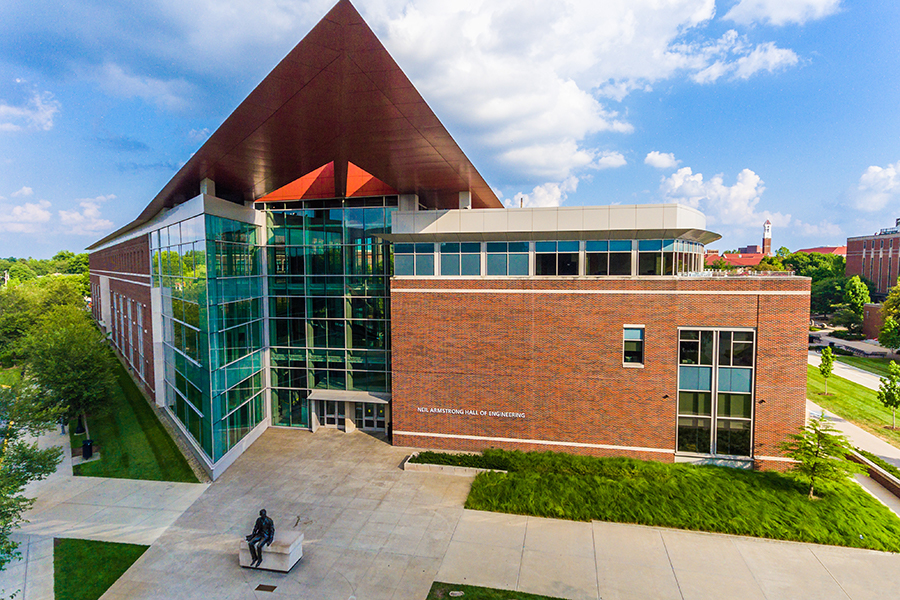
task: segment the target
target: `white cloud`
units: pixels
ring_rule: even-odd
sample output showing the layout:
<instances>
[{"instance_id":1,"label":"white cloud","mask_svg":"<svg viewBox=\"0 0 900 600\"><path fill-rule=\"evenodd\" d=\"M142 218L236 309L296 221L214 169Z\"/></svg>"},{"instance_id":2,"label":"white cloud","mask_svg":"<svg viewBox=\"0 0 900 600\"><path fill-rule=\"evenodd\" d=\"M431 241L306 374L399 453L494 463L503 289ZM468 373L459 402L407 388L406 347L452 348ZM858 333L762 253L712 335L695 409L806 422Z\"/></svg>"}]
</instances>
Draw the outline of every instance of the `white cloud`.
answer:
<instances>
[{"instance_id":1,"label":"white cloud","mask_svg":"<svg viewBox=\"0 0 900 600\"><path fill-rule=\"evenodd\" d=\"M758 45L750 54L743 56L736 61L734 76L740 79L746 79L761 71L774 72L795 65L799 62L799 58L792 50L779 48L772 42Z\"/></svg>"},{"instance_id":2,"label":"white cloud","mask_svg":"<svg viewBox=\"0 0 900 600\"><path fill-rule=\"evenodd\" d=\"M111 229L113 225L112 221L102 218L100 211L100 204L116 198L114 194L98 196L94 198L77 200L81 209L58 211L60 222L65 233L80 235L96 234Z\"/></svg>"},{"instance_id":3,"label":"white cloud","mask_svg":"<svg viewBox=\"0 0 900 600\"><path fill-rule=\"evenodd\" d=\"M895 164L889 164L885 167L871 166L862 174L855 191L851 192L856 208L870 212L881 210L900 199L900 160Z\"/></svg>"},{"instance_id":4,"label":"white cloud","mask_svg":"<svg viewBox=\"0 0 900 600\"><path fill-rule=\"evenodd\" d=\"M18 233L32 233L43 229L42 225L48 222L51 218L51 213L47 210L51 205L47 200L41 200L35 203L27 203L9 208L5 207L0 208L0 231Z\"/></svg>"},{"instance_id":5,"label":"white cloud","mask_svg":"<svg viewBox=\"0 0 900 600\"><path fill-rule=\"evenodd\" d=\"M21 131L27 129L49 131L53 126L53 119L60 109L60 105L49 92L39 93L35 91L29 100L21 106L15 106L0 100L0 131Z\"/></svg>"},{"instance_id":6,"label":"white cloud","mask_svg":"<svg viewBox=\"0 0 900 600\"><path fill-rule=\"evenodd\" d=\"M741 24L766 23L778 26L793 23L802 24L810 20L820 19L835 13L840 9L840 0L741 0L725 14L724 19L729 19Z\"/></svg>"},{"instance_id":7,"label":"white cloud","mask_svg":"<svg viewBox=\"0 0 900 600\"><path fill-rule=\"evenodd\" d=\"M675 168L680 164L681 160L676 160L673 153L661 153L658 151L650 151L644 159L644 163L658 169L662 169L666 170Z\"/></svg>"},{"instance_id":8,"label":"white cloud","mask_svg":"<svg viewBox=\"0 0 900 600\"><path fill-rule=\"evenodd\" d=\"M618 168L626 165L627 163L625 158L621 153L612 151L604 151L600 153L599 157L592 167L599 169L603 169Z\"/></svg>"},{"instance_id":9,"label":"white cloud","mask_svg":"<svg viewBox=\"0 0 900 600\"><path fill-rule=\"evenodd\" d=\"M204 142L209 137L211 133L209 128L203 128L201 129L191 129L188 134L189 139L196 142Z\"/></svg>"},{"instance_id":10,"label":"white cloud","mask_svg":"<svg viewBox=\"0 0 900 600\"><path fill-rule=\"evenodd\" d=\"M832 238L844 236L842 228L839 225L823 220L818 224L813 224L800 221L795 219L792 226L794 230L799 230L802 235L809 237L827 237Z\"/></svg>"},{"instance_id":11,"label":"white cloud","mask_svg":"<svg viewBox=\"0 0 900 600\"><path fill-rule=\"evenodd\" d=\"M22 188L12 194L12 197L25 197L32 196L34 192L32 188L24 186Z\"/></svg>"},{"instance_id":12,"label":"white cloud","mask_svg":"<svg viewBox=\"0 0 900 600\"><path fill-rule=\"evenodd\" d=\"M107 93L124 98L139 98L169 110L183 110L189 106L188 98L192 95L192 87L189 83L182 79L163 80L147 76L137 75L126 72L121 66L111 63L106 63L95 72L93 76Z\"/></svg>"},{"instance_id":13,"label":"white cloud","mask_svg":"<svg viewBox=\"0 0 900 600\"><path fill-rule=\"evenodd\" d=\"M683 167L670 176L661 178L660 192L666 200L682 203L699 209L706 214L710 223L731 226L754 226L762 224L767 218L775 226L787 226L791 220L791 215L757 210L761 194L765 191L764 183L758 175L749 169L743 169L738 175L734 184L730 186L725 185L723 175L719 173L706 181L701 173L693 173L690 167Z\"/></svg>"},{"instance_id":14,"label":"white cloud","mask_svg":"<svg viewBox=\"0 0 900 600\"><path fill-rule=\"evenodd\" d=\"M566 199L569 193L577 191L578 179L575 177L570 177L559 183L550 182L535 187L530 194L518 193L511 199L504 201L507 207L519 207L520 205L527 208L560 206Z\"/></svg>"}]
</instances>

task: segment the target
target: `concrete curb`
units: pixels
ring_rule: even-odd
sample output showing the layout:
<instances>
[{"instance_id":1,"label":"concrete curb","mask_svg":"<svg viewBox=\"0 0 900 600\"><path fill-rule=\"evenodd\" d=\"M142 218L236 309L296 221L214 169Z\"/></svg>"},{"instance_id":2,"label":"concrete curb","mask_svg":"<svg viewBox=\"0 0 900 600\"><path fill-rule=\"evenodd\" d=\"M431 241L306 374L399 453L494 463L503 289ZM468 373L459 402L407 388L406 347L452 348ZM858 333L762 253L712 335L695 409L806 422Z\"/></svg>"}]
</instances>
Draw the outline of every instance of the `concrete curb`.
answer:
<instances>
[{"instance_id":1,"label":"concrete curb","mask_svg":"<svg viewBox=\"0 0 900 600\"><path fill-rule=\"evenodd\" d=\"M460 476L469 476L473 477L478 474L484 472L498 472L505 473L508 471L502 470L456 466L448 465L436 465L410 462L412 458L419 456L417 451L405 458L400 467L405 471L437 473Z\"/></svg>"},{"instance_id":2,"label":"concrete curb","mask_svg":"<svg viewBox=\"0 0 900 600\"><path fill-rule=\"evenodd\" d=\"M896 497L900 498L900 481L893 475L885 470L881 467L864 456L852 450L849 458L865 467L869 477L878 483Z\"/></svg>"}]
</instances>

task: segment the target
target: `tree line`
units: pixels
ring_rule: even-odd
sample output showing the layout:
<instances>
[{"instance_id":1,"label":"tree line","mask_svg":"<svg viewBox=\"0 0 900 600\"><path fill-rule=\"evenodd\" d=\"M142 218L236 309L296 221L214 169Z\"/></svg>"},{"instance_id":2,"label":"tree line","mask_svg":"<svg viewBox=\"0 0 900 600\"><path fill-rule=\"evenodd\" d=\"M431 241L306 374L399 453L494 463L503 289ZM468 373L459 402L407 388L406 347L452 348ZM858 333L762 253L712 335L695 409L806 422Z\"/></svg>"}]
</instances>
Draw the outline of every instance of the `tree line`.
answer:
<instances>
[{"instance_id":1,"label":"tree line","mask_svg":"<svg viewBox=\"0 0 900 600\"><path fill-rule=\"evenodd\" d=\"M0 289L0 431L0 570L17 555L16 543L8 536L21 521L21 515L33 502L21 493L28 482L41 479L54 472L61 455L59 448L39 449L33 437L75 417L103 411L114 391L116 360L106 341L106 337L95 325L85 303L84 274L47 274L24 278L12 277Z\"/></svg>"}]
</instances>

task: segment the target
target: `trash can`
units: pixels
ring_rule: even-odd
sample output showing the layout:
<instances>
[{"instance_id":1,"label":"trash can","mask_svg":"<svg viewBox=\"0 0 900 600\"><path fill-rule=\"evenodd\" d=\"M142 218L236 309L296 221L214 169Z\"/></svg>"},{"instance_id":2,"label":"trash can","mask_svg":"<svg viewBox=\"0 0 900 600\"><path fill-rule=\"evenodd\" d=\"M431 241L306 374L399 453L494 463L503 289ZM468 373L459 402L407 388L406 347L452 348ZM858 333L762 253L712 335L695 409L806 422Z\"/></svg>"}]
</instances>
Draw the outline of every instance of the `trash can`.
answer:
<instances>
[{"instance_id":1,"label":"trash can","mask_svg":"<svg viewBox=\"0 0 900 600\"><path fill-rule=\"evenodd\" d=\"M93 441L89 439L85 439L82 444L82 460L88 460L92 458L93 450Z\"/></svg>"}]
</instances>

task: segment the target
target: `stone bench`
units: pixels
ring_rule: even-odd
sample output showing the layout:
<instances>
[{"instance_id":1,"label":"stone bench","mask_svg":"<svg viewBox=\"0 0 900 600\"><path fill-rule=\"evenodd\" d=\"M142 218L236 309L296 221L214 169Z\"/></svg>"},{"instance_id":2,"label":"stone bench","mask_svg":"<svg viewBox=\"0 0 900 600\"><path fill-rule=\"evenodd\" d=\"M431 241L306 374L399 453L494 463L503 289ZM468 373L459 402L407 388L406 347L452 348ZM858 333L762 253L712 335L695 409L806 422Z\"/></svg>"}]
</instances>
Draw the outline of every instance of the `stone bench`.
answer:
<instances>
[{"instance_id":1,"label":"stone bench","mask_svg":"<svg viewBox=\"0 0 900 600\"><path fill-rule=\"evenodd\" d=\"M304 535L299 531L278 529L276 533L272 545L262 547L263 559L260 569L283 572L288 572L303 556L302 545ZM248 542L244 539L240 539L239 560L241 566L249 568L252 562Z\"/></svg>"}]
</instances>

